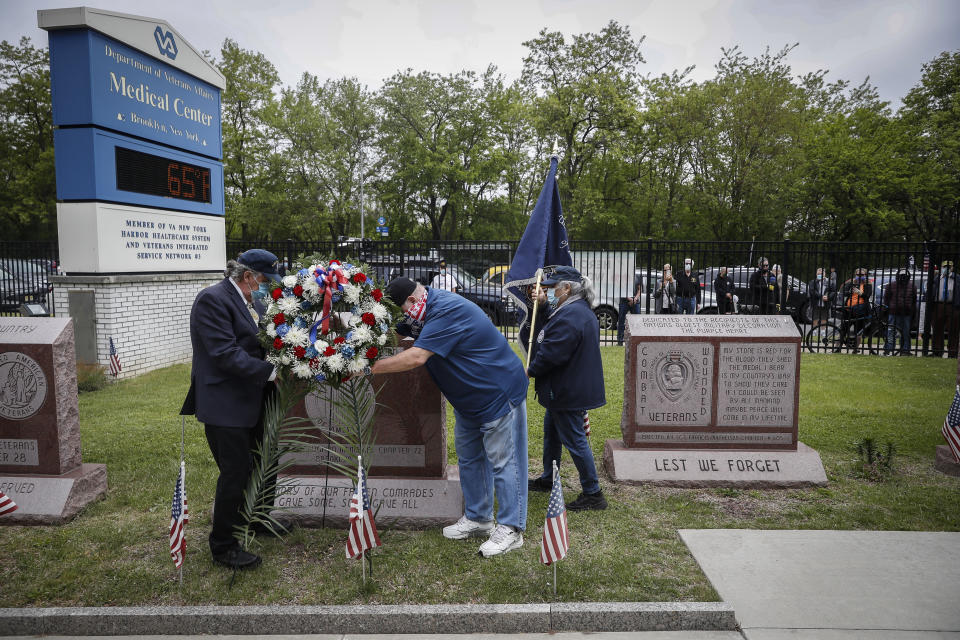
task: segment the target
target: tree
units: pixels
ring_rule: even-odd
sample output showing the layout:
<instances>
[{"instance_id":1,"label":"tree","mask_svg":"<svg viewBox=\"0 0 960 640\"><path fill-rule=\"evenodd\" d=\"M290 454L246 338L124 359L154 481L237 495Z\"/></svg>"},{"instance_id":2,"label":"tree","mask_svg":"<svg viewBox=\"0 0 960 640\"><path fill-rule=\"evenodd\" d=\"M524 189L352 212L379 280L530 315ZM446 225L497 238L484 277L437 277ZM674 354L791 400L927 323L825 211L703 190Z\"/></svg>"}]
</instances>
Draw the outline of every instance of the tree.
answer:
<instances>
[{"instance_id":1,"label":"tree","mask_svg":"<svg viewBox=\"0 0 960 640\"><path fill-rule=\"evenodd\" d=\"M4 230L4 238L12 240L44 240L56 237L56 198L51 97L50 92L49 57L47 49L33 47L29 38L23 37L17 46L4 41L0 44L0 225Z\"/></svg>"}]
</instances>

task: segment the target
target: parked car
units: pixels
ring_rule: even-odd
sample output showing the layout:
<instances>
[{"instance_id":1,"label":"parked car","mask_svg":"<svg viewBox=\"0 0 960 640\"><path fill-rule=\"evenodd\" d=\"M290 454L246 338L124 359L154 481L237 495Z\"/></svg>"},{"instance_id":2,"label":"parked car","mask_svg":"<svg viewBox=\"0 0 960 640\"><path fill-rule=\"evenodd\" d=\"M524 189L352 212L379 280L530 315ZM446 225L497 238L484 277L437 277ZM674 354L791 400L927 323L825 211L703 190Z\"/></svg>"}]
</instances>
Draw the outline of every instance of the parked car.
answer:
<instances>
[{"instance_id":1,"label":"parked car","mask_svg":"<svg viewBox=\"0 0 960 640\"><path fill-rule=\"evenodd\" d=\"M14 270L7 268L4 264L0 264L0 311L17 311L22 304L38 302L46 304L47 300L46 289L33 283L28 279L20 278Z\"/></svg>"},{"instance_id":2,"label":"parked car","mask_svg":"<svg viewBox=\"0 0 960 640\"><path fill-rule=\"evenodd\" d=\"M807 284L799 278L784 274L782 280L789 289L786 302L786 311L799 323L807 323L811 321ZM738 312L747 314L757 313L759 309L753 291L750 286L750 280L756 268L742 265L729 268L728 276L733 280L735 294L738 298ZM713 284L719 273L720 267L709 267L703 270L702 281L706 299L712 299L713 313L716 313L716 307Z\"/></svg>"}]
</instances>

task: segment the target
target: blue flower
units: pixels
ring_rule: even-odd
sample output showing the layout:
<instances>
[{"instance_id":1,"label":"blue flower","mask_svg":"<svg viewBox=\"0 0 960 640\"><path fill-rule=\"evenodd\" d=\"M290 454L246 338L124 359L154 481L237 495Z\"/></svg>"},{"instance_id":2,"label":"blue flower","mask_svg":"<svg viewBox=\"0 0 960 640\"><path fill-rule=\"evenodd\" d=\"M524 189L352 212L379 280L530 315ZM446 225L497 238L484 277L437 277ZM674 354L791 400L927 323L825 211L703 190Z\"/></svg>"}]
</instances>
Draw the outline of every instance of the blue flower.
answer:
<instances>
[{"instance_id":1,"label":"blue flower","mask_svg":"<svg viewBox=\"0 0 960 640\"><path fill-rule=\"evenodd\" d=\"M317 374L316 373L315 379L319 382L323 382L326 380L325 376L321 373Z\"/></svg>"},{"instance_id":2,"label":"blue flower","mask_svg":"<svg viewBox=\"0 0 960 640\"><path fill-rule=\"evenodd\" d=\"M348 341L351 341L354 334L354 331L352 330L345 335L345 339Z\"/></svg>"},{"instance_id":3,"label":"blue flower","mask_svg":"<svg viewBox=\"0 0 960 640\"><path fill-rule=\"evenodd\" d=\"M345 270L348 270L353 268L353 265L349 263L347 263L343 265L343 266Z\"/></svg>"},{"instance_id":4,"label":"blue flower","mask_svg":"<svg viewBox=\"0 0 960 640\"><path fill-rule=\"evenodd\" d=\"M290 297L294 295L292 289L288 288L284 288L283 291L283 295L286 297Z\"/></svg>"},{"instance_id":5,"label":"blue flower","mask_svg":"<svg viewBox=\"0 0 960 640\"><path fill-rule=\"evenodd\" d=\"M306 328L307 324L305 320L301 317L297 317L294 321L293 326L297 328Z\"/></svg>"},{"instance_id":6,"label":"blue flower","mask_svg":"<svg viewBox=\"0 0 960 640\"><path fill-rule=\"evenodd\" d=\"M387 333L389 328L387 324L385 322L381 322L378 326L379 329L381 333Z\"/></svg>"},{"instance_id":7,"label":"blue flower","mask_svg":"<svg viewBox=\"0 0 960 640\"><path fill-rule=\"evenodd\" d=\"M305 300L300 304L300 308L304 310L309 310L312 305L311 301Z\"/></svg>"},{"instance_id":8,"label":"blue flower","mask_svg":"<svg viewBox=\"0 0 960 640\"><path fill-rule=\"evenodd\" d=\"M305 276L309 275L309 272L306 268L299 270L298 273L299 276Z\"/></svg>"},{"instance_id":9,"label":"blue flower","mask_svg":"<svg viewBox=\"0 0 960 640\"><path fill-rule=\"evenodd\" d=\"M352 358L355 354L353 347L349 345L344 345L341 349L341 353L344 357L348 358Z\"/></svg>"},{"instance_id":10,"label":"blue flower","mask_svg":"<svg viewBox=\"0 0 960 640\"><path fill-rule=\"evenodd\" d=\"M306 349L305 354L306 359L312 359L318 355L318 352L315 347L312 345Z\"/></svg>"},{"instance_id":11,"label":"blue flower","mask_svg":"<svg viewBox=\"0 0 960 640\"><path fill-rule=\"evenodd\" d=\"M279 325L275 327L276 333L281 337L283 337L289 332L290 328L286 323Z\"/></svg>"},{"instance_id":12,"label":"blue flower","mask_svg":"<svg viewBox=\"0 0 960 640\"><path fill-rule=\"evenodd\" d=\"M335 291L331 297L333 303L334 302L339 302L339 301L342 297L339 291Z\"/></svg>"},{"instance_id":13,"label":"blue flower","mask_svg":"<svg viewBox=\"0 0 960 640\"><path fill-rule=\"evenodd\" d=\"M354 306L351 310L351 313L356 316L360 315L360 310L358 306Z\"/></svg>"}]
</instances>

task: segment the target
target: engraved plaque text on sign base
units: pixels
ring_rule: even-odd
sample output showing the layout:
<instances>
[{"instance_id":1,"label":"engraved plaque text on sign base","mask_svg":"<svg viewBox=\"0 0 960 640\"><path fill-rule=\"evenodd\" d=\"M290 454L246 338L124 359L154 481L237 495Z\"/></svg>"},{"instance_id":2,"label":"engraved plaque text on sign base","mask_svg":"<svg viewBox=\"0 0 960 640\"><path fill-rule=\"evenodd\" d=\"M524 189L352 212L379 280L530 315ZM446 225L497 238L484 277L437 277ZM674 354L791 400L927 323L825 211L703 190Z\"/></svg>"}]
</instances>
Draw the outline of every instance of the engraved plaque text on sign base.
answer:
<instances>
[{"instance_id":1,"label":"engraved plaque text on sign base","mask_svg":"<svg viewBox=\"0 0 960 640\"><path fill-rule=\"evenodd\" d=\"M82 464L81 454L73 325L69 318L28 318L0 317L0 489L18 505L17 510L0 517L0 525L53 525L68 522L85 506L105 493L107 487L105 464Z\"/></svg>"},{"instance_id":2,"label":"engraved plaque text on sign base","mask_svg":"<svg viewBox=\"0 0 960 640\"><path fill-rule=\"evenodd\" d=\"M455 522L463 513L463 499L456 467L447 466L446 425L446 406L444 398L424 367L401 373L373 376L372 383L376 390L375 439L371 451L372 460L363 461L368 472L368 491L378 524L406 528L428 528ZM328 388L310 394L290 415L309 418L318 428L306 449L291 455L294 463L278 489L275 505L279 510L278 515L295 518L303 526L346 526L348 519L349 503L356 478L345 478L326 464L330 451L317 443L327 443L322 432L331 424L335 430L344 421L338 418L337 392ZM404 339L400 348L409 348L414 340Z\"/></svg>"},{"instance_id":3,"label":"engraved plaque text on sign base","mask_svg":"<svg viewBox=\"0 0 960 640\"><path fill-rule=\"evenodd\" d=\"M764 488L824 486L827 481L818 453L797 441L798 420L800 336L790 316L714 316L630 315L627 319L624 398L621 426L623 440L607 440L603 462L615 482L693 487L716 486Z\"/></svg>"}]
</instances>

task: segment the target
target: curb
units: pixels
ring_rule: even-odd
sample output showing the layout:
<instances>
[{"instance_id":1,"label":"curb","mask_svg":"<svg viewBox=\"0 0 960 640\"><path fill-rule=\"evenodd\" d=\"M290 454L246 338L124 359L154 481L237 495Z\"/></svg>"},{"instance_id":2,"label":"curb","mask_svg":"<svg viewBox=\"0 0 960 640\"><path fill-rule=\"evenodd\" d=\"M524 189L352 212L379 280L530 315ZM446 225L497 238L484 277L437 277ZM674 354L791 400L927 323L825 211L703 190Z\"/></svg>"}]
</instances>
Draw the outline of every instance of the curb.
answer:
<instances>
[{"instance_id":1,"label":"curb","mask_svg":"<svg viewBox=\"0 0 960 640\"><path fill-rule=\"evenodd\" d=\"M282 635L330 633L372 634L541 633L549 631L607 632L628 631L735 630L737 625L732 606L724 602L610 603L509 604L493 605L367 605L345 606L197 606L10 608L0 609L0 635L176 635L193 633L235 635L259 634Z\"/></svg>"}]
</instances>

